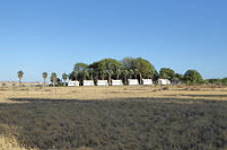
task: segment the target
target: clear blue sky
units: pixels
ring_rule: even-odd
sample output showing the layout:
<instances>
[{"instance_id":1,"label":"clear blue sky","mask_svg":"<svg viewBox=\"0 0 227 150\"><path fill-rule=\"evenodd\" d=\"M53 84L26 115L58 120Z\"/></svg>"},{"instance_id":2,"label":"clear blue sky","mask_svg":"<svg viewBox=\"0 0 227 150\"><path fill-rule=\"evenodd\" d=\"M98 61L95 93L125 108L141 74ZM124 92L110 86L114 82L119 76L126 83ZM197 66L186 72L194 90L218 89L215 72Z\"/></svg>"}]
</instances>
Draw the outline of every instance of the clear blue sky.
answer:
<instances>
[{"instance_id":1,"label":"clear blue sky","mask_svg":"<svg viewBox=\"0 0 227 150\"><path fill-rule=\"evenodd\" d=\"M60 74L64 72L68 73L72 71L73 65L77 62L84 62L89 63L107 57L121 59L126 56L139 57L143 57L151 61L158 70L162 67L169 67L183 74L186 70L191 68L199 70L205 78L222 77L227 77L227 0L119 0L18 0L6 0L0 2L0 80L17 80L17 71L22 69L25 73L25 81L37 81L41 80L41 73L45 71L50 72L56 72Z\"/></svg>"}]
</instances>

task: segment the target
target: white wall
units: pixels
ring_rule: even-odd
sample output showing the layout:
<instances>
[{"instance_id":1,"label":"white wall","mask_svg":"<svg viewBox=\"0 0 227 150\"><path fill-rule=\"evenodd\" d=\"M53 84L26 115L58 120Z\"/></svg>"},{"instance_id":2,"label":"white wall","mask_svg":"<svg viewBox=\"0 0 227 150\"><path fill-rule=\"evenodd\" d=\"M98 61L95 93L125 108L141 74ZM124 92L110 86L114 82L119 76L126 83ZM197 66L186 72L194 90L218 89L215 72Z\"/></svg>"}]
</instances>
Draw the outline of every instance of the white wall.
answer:
<instances>
[{"instance_id":1,"label":"white wall","mask_svg":"<svg viewBox=\"0 0 227 150\"><path fill-rule=\"evenodd\" d=\"M122 86L123 84L122 80L112 80L112 86Z\"/></svg>"},{"instance_id":2,"label":"white wall","mask_svg":"<svg viewBox=\"0 0 227 150\"><path fill-rule=\"evenodd\" d=\"M153 85L153 83L152 79L142 79L142 84L145 85Z\"/></svg>"},{"instance_id":3,"label":"white wall","mask_svg":"<svg viewBox=\"0 0 227 150\"><path fill-rule=\"evenodd\" d=\"M94 81L92 80L84 80L83 82L83 86L94 86Z\"/></svg>"},{"instance_id":4,"label":"white wall","mask_svg":"<svg viewBox=\"0 0 227 150\"><path fill-rule=\"evenodd\" d=\"M139 85L139 81L136 79L128 79L128 85Z\"/></svg>"},{"instance_id":5,"label":"white wall","mask_svg":"<svg viewBox=\"0 0 227 150\"><path fill-rule=\"evenodd\" d=\"M98 80L97 82L97 86L108 86L109 85L107 80Z\"/></svg>"},{"instance_id":6,"label":"white wall","mask_svg":"<svg viewBox=\"0 0 227 150\"><path fill-rule=\"evenodd\" d=\"M79 81L69 81L68 84L69 87L72 87L79 86Z\"/></svg>"},{"instance_id":7,"label":"white wall","mask_svg":"<svg viewBox=\"0 0 227 150\"><path fill-rule=\"evenodd\" d=\"M158 84L161 85L170 85L171 84L170 80L166 79L158 79Z\"/></svg>"}]
</instances>

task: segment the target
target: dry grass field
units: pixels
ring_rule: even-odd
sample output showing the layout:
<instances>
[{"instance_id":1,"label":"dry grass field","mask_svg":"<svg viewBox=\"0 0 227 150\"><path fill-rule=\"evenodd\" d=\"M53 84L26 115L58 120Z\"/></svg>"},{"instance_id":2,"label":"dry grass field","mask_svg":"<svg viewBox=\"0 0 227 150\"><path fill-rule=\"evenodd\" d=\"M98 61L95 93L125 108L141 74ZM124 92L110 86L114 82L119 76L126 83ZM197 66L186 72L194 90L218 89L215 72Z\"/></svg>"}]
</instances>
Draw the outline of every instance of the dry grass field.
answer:
<instances>
[{"instance_id":1,"label":"dry grass field","mask_svg":"<svg viewBox=\"0 0 227 150\"><path fill-rule=\"evenodd\" d=\"M123 87L47 87L43 88L13 87L4 87L0 88L0 149L3 150L49 150L126 150L227 150L227 88L214 86L172 86L168 87L162 86L125 86Z\"/></svg>"},{"instance_id":2,"label":"dry grass field","mask_svg":"<svg viewBox=\"0 0 227 150\"><path fill-rule=\"evenodd\" d=\"M47 87L43 88L35 87L30 88L28 87L22 87L0 88L0 103L18 103L17 101L13 101L12 99L21 98L26 98L47 99L58 99L71 100L75 99L82 100L102 100L122 98L174 98L196 100L218 100L223 101L227 100L227 87L209 86L211 87L203 86L145 86L125 86L123 87L54 87Z\"/></svg>"}]
</instances>

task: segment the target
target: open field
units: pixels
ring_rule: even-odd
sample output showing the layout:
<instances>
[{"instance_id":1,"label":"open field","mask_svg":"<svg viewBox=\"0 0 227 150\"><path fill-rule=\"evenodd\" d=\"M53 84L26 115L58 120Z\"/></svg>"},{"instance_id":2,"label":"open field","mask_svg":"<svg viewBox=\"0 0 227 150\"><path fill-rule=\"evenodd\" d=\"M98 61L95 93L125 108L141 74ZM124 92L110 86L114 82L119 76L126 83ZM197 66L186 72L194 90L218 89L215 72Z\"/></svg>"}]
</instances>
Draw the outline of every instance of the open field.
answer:
<instances>
[{"instance_id":1,"label":"open field","mask_svg":"<svg viewBox=\"0 0 227 150\"><path fill-rule=\"evenodd\" d=\"M196 86L168 87L144 87L140 86L134 87L124 86L126 87L94 87L56 88L0 88L0 148L5 150L12 149L19 150L32 148L36 150L84 150L185 150L227 150L227 88L223 87L201 87Z\"/></svg>"},{"instance_id":2,"label":"open field","mask_svg":"<svg viewBox=\"0 0 227 150\"><path fill-rule=\"evenodd\" d=\"M125 86L121 87L55 87L57 88L49 87L42 88L34 87L31 88L27 87L22 87L0 88L0 103L14 103L18 101L13 101L10 99L17 98L27 98L46 99L44 98L51 99L64 99L71 100L69 99L88 100L103 100L121 98L175 98L196 100L218 100L222 101L223 100L227 100L227 87L223 87L213 86L210 87L204 86L149 86Z\"/></svg>"}]
</instances>

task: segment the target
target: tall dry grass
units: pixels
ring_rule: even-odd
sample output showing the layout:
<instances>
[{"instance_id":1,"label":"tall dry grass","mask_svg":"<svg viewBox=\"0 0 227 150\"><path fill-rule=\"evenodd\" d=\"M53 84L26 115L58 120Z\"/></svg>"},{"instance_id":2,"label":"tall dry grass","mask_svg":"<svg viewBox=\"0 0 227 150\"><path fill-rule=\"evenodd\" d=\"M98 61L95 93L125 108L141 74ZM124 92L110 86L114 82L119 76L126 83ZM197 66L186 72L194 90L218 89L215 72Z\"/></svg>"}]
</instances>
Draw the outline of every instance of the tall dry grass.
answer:
<instances>
[{"instance_id":1,"label":"tall dry grass","mask_svg":"<svg viewBox=\"0 0 227 150\"><path fill-rule=\"evenodd\" d=\"M10 137L12 138L1 136L0 137L0 150L40 150L37 148L38 149L30 148L24 148L23 146L19 145L15 138ZM94 150L94 149L87 147L81 147L77 149L75 150Z\"/></svg>"},{"instance_id":2,"label":"tall dry grass","mask_svg":"<svg viewBox=\"0 0 227 150\"><path fill-rule=\"evenodd\" d=\"M27 149L18 144L18 143L15 138L11 137L10 139L10 137L0 136L0 149L3 150L39 150L37 149Z\"/></svg>"}]
</instances>

